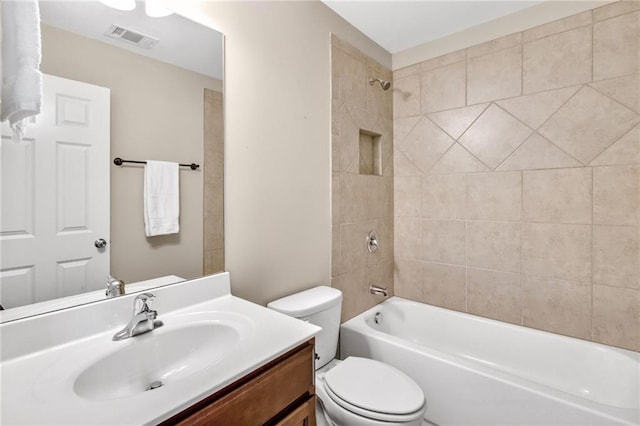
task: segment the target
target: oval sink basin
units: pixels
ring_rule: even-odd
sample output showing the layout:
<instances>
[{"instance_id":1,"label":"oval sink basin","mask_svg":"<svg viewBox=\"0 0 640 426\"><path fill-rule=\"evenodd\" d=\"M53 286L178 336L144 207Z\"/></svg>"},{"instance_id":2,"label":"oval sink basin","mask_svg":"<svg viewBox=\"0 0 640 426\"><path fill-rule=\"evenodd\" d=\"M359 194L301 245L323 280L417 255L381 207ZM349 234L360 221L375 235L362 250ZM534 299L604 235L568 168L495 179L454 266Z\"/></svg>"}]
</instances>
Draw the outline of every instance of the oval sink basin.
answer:
<instances>
[{"instance_id":1,"label":"oval sink basin","mask_svg":"<svg viewBox=\"0 0 640 426\"><path fill-rule=\"evenodd\" d=\"M119 342L114 342L114 346L121 346L91 364L79 374L73 384L74 393L82 398L99 400L125 398L170 385L218 363L231 353L241 340L243 328L233 322L219 321L200 321L198 322L171 326L167 325L147 333Z\"/></svg>"}]
</instances>

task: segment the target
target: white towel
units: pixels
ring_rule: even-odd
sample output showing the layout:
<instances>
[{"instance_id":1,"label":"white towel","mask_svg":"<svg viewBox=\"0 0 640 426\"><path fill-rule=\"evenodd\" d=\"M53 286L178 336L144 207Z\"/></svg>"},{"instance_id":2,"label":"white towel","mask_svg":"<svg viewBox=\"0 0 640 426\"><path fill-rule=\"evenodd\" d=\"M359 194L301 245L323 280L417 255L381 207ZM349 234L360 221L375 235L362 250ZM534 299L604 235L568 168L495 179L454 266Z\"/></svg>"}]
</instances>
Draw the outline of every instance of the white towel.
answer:
<instances>
[{"instance_id":1,"label":"white towel","mask_svg":"<svg viewBox=\"0 0 640 426\"><path fill-rule=\"evenodd\" d=\"M145 167L144 186L144 210L145 232L147 237L159 235L179 233L179 167L178 163L158 161L148 161Z\"/></svg>"},{"instance_id":2,"label":"white towel","mask_svg":"<svg viewBox=\"0 0 640 426\"><path fill-rule=\"evenodd\" d=\"M27 0L23 1L1 1L1 13L2 45L1 64L2 80L0 96L0 121L8 120L13 132L13 138L15 142L21 142L28 118L39 114L42 101L42 75L39 69L41 58L40 22L38 4L36 0Z\"/></svg>"}]
</instances>

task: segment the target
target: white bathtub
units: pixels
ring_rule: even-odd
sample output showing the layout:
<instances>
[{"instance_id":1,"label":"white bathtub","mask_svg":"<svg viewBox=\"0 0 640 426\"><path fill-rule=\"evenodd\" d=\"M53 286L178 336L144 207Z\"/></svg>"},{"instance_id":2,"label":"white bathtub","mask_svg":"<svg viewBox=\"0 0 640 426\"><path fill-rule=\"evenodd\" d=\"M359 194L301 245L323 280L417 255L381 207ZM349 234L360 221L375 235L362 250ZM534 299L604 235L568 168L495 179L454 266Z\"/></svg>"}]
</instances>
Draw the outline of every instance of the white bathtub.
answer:
<instances>
[{"instance_id":1,"label":"white bathtub","mask_svg":"<svg viewBox=\"0 0 640 426\"><path fill-rule=\"evenodd\" d=\"M399 298L393 297L341 325L340 358L354 355L372 358L395 366L413 378L424 391L427 401L426 420L437 425L640 425L640 354L620 349L461 313Z\"/></svg>"}]
</instances>

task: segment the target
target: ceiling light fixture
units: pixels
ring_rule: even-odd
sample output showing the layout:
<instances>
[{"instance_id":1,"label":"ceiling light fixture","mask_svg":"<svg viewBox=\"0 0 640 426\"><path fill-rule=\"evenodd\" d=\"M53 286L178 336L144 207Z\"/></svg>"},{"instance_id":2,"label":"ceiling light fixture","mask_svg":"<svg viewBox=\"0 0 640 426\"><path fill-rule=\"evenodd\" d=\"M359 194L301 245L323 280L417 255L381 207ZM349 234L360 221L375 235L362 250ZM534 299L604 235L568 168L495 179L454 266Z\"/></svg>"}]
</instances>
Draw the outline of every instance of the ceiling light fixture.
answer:
<instances>
[{"instance_id":1,"label":"ceiling light fixture","mask_svg":"<svg viewBox=\"0 0 640 426\"><path fill-rule=\"evenodd\" d=\"M164 6L164 2L161 0L144 0L144 6L146 15L150 17L164 17L172 14L172 11ZM136 8L136 0L98 0L103 4L112 8L125 11L130 11Z\"/></svg>"},{"instance_id":2,"label":"ceiling light fixture","mask_svg":"<svg viewBox=\"0 0 640 426\"><path fill-rule=\"evenodd\" d=\"M150 17L164 17L172 14L173 12L165 7L164 6L162 1L158 0L145 0L145 13Z\"/></svg>"},{"instance_id":3,"label":"ceiling light fixture","mask_svg":"<svg viewBox=\"0 0 640 426\"><path fill-rule=\"evenodd\" d=\"M130 11L135 9L136 5L135 0L100 0L101 3L112 8L125 11Z\"/></svg>"}]
</instances>

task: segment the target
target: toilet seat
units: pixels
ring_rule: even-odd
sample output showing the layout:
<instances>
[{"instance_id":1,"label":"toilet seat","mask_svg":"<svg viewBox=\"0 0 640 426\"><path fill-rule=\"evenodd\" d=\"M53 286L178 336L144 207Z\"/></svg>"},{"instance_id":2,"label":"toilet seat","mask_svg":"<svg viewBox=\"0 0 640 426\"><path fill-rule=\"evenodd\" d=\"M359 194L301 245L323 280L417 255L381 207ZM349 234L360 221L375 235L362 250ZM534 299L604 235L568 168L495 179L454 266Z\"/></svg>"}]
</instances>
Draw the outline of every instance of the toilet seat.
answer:
<instances>
[{"instance_id":1,"label":"toilet seat","mask_svg":"<svg viewBox=\"0 0 640 426\"><path fill-rule=\"evenodd\" d=\"M367 418L381 421L403 423L412 421L422 416L424 409L425 401L423 393L416 383L402 372L386 364L370 359L355 357L349 357L324 374L324 389L331 400L341 407L351 412Z\"/></svg>"}]
</instances>

